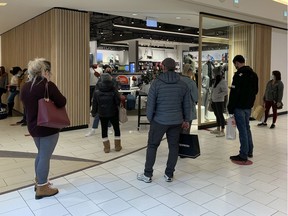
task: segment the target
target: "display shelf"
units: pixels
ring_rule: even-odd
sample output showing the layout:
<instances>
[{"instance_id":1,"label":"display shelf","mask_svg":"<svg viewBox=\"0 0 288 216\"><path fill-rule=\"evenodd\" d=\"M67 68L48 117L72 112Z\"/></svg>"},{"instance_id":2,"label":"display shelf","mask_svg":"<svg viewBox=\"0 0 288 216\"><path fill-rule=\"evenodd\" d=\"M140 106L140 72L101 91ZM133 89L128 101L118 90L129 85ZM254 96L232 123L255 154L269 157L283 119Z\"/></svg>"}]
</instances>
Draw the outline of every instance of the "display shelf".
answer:
<instances>
[{"instance_id":1,"label":"display shelf","mask_svg":"<svg viewBox=\"0 0 288 216\"><path fill-rule=\"evenodd\" d=\"M145 122L141 121L141 117L147 116L146 115L146 107L145 109L141 109L142 105L141 107L141 97L147 97L148 95L144 92L139 91L138 94L138 120L137 129L139 132L140 126L141 125L147 125L151 124L149 122Z\"/></svg>"}]
</instances>

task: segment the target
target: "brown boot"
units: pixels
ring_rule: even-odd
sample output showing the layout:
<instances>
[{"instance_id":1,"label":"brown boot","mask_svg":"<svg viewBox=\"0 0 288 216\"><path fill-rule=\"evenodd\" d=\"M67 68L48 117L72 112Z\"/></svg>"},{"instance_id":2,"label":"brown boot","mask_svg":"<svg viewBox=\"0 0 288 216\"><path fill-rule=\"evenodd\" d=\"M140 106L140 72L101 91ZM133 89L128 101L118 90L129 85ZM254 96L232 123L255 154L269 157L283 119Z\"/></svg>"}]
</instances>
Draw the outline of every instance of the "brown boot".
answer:
<instances>
[{"instance_id":1,"label":"brown boot","mask_svg":"<svg viewBox=\"0 0 288 216\"><path fill-rule=\"evenodd\" d=\"M121 140L116 140L115 138L114 143L115 141L115 151L120 151L122 148L121 144Z\"/></svg>"},{"instance_id":2,"label":"brown boot","mask_svg":"<svg viewBox=\"0 0 288 216\"><path fill-rule=\"evenodd\" d=\"M34 190L36 193L38 181L37 177L35 177L34 182ZM51 186L53 185L48 179L48 185Z\"/></svg>"},{"instance_id":3,"label":"brown boot","mask_svg":"<svg viewBox=\"0 0 288 216\"><path fill-rule=\"evenodd\" d=\"M107 141L103 141L104 148L104 152L107 153L111 152L110 151L110 142L108 139Z\"/></svg>"},{"instance_id":4,"label":"brown boot","mask_svg":"<svg viewBox=\"0 0 288 216\"><path fill-rule=\"evenodd\" d=\"M47 183L43 185L37 185L36 193L35 198L36 199L40 199L46 197L54 196L55 195L59 192L57 188L52 188L50 184L49 186L49 183Z\"/></svg>"}]
</instances>

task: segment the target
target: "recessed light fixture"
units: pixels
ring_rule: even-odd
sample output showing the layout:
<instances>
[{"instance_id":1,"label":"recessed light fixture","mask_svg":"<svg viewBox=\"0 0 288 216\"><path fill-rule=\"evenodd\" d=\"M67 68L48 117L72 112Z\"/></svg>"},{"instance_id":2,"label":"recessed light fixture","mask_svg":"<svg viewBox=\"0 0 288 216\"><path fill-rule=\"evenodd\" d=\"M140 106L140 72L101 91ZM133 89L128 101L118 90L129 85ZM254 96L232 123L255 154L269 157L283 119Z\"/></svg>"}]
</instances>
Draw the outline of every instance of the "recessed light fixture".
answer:
<instances>
[{"instance_id":1,"label":"recessed light fixture","mask_svg":"<svg viewBox=\"0 0 288 216\"><path fill-rule=\"evenodd\" d=\"M181 19L181 17L176 17L176 19Z\"/></svg>"},{"instance_id":2,"label":"recessed light fixture","mask_svg":"<svg viewBox=\"0 0 288 216\"><path fill-rule=\"evenodd\" d=\"M135 16L139 15L136 13L131 14L134 16Z\"/></svg>"},{"instance_id":3,"label":"recessed light fixture","mask_svg":"<svg viewBox=\"0 0 288 216\"><path fill-rule=\"evenodd\" d=\"M0 1L0 6L6 6L8 4L3 2L2 4Z\"/></svg>"},{"instance_id":4,"label":"recessed light fixture","mask_svg":"<svg viewBox=\"0 0 288 216\"><path fill-rule=\"evenodd\" d=\"M288 5L288 0L273 0L273 1L286 5Z\"/></svg>"}]
</instances>

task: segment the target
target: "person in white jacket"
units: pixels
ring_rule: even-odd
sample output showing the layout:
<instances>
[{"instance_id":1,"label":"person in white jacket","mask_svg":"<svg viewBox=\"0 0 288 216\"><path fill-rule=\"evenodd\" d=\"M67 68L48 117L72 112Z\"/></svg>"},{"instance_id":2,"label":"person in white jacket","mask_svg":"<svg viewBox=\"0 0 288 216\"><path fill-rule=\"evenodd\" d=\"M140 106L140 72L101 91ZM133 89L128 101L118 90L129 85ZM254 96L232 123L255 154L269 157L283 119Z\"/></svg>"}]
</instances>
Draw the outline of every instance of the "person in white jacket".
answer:
<instances>
[{"instance_id":1,"label":"person in white jacket","mask_svg":"<svg viewBox=\"0 0 288 216\"><path fill-rule=\"evenodd\" d=\"M223 78L221 73L219 74L217 74L215 78L215 82L213 86L211 96L212 104L212 108L216 117L217 125L217 129L210 132L213 134L216 134L216 137L221 137L225 136L224 130L225 128L225 121L223 113L224 111L224 99L227 94L228 96L228 87L226 82Z\"/></svg>"}]
</instances>

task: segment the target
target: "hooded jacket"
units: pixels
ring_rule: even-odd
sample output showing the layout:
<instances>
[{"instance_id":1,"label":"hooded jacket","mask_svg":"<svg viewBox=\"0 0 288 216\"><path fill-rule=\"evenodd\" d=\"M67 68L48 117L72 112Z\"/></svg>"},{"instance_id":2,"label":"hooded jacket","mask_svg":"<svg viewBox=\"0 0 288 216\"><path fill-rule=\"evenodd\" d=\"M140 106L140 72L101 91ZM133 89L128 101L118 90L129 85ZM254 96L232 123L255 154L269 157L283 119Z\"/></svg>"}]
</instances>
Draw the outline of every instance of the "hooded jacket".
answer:
<instances>
[{"instance_id":1,"label":"hooded jacket","mask_svg":"<svg viewBox=\"0 0 288 216\"><path fill-rule=\"evenodd\" d=\"M99 82L98 81L96 89L94 93L92 105L92 109L91 113L94 118L96 114L97 113L98 113L100 117L112 117L118 115L118 106L120 106L120 96L118 92L115 88L114 83L110 80L107 80Z\"/></svg>"},{"instance_id":2,"label":"hooded jacket","mask_svg":"<svg viewBox=\"0 0 288 216\"><path fill-rule=\"evenodd\" d=\"M242 109L250 109L253 107L256 96L258 92L258 77L251 67L247 66L242 66L242 67L238 69L238 71L234 74L229 97L228 110L230 114L234 114L234 110L237 108Z\"/></svg>"},{"instance_id":3,"label":"hooded jacket","mask_svg":"<svg viewBox=\"0 0 288 216\"><path fill-rule=\"evenodd\" d=\"M181 124L185 121L190 122L191 100L189 89L187 85L184 81L180 80L180 76L173 71L167 71L158 76L158 78L152 82L148 95L146 115L150 122L154 120L156 122L163 125L174 125Z\"/></svg>"},{"instance_id":4,"label":"hooded jacket","mask_svg":"<svg viewBox=\"0 0 288 216\"><path fill-rule=\"evenodd\" d=\"M197 118L196 105L198 102L198 89L195 81L188 77L183 75L180 75L180 79L184 81L187 85L189 89L190 92L191 104L190 120L198 119Z\"/></svg>"}]
</instances>

